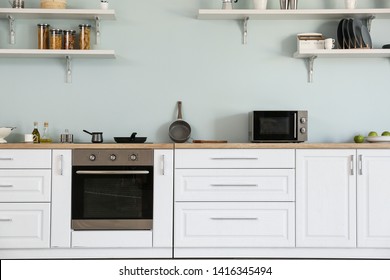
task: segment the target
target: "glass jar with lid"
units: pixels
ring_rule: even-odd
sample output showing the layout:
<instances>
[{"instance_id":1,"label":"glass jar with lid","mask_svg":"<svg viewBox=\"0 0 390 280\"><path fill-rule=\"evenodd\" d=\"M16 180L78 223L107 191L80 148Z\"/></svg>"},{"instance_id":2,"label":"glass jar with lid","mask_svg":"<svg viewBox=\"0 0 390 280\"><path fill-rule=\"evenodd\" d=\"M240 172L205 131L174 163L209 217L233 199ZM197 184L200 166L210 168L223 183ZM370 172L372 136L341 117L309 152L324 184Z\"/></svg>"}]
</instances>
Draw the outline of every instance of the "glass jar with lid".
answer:
<instances>
[{"instance_id":1,"label":"glass jar with lid","mask_svg":"<svg viewBox=\"0 0 390 280\"><path fill-rule=\"evenodd\" d=\"M80 30L79 41L79 48L82 50L89 50L90 48L90 41L91 25L89 24L80 24L79 26Z\"/></svg>"},{"instance_id":2,"label":"glass jar with lid","mask_svg":"<svg viewBox=\"0 0 390 280\"><path fill-rule=\"evenodd\" d=\"M38 49L49 49L49 31L50 25L48 24L37 24L38 30Z\"/></svg>"},{"instance_id":3,"label":"glass jar with lid","mask_svg":"<svg viewBox=\"0 0 390 280\"><path fill-rule=\"evenodd\" d=\"M63 33L61 29L50 29L50 45L50 49L62 49L63 35Z\"/></svg>"},{"instance_id":4,"label":"glass jar with lid","mask_svg":"<svg viewBox=\"0 0 390 280\"><path fill-rule=\"evenodd\" d=\"M74 30L65 30L63 31L64 43L64 49L68 49L68 50L76 48L75 47L76 31Z\"/></svg>"}]
</instances>

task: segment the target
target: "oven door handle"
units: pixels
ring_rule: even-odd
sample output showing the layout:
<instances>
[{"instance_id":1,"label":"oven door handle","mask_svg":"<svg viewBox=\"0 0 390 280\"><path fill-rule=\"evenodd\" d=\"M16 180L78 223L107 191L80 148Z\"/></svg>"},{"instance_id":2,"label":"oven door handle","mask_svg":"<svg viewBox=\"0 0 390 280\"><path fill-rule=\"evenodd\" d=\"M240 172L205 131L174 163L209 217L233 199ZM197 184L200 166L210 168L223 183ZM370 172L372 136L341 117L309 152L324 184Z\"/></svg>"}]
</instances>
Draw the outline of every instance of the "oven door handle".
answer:
<instances>
[{"instance_id":1,"label":"oven door handle","mask_svg":"<svg viewBox=\"0 0 390 280\"><path fill-rule=\"evenodd\" d=\"M145 174L149 174L149 171L145 170L129 171L112 171L98 170L100 171L92 170L86 170L82 171L80 170L75 172L77 173L75 174L84 175L134 175Z\"/></svg>"}]
</instances>

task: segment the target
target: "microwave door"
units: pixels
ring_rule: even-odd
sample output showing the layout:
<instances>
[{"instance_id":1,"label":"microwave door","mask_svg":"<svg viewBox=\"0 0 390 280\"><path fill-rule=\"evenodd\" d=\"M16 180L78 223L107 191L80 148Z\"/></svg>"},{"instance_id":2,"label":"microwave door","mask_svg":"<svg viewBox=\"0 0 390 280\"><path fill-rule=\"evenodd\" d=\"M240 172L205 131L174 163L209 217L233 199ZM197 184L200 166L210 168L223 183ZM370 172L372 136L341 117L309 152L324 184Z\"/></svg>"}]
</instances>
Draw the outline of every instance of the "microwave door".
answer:
<instances>
[{"instance_id":1,"label":"microwave door","mask_svg":"<svg viewBox=\"0 0 390 280\"><path fill-rule=\"evenodd\" d=\"M255 126L257 126L256 133L257 131L256 139L259 139L261 141L293 141L297 139L296 124L297 117L296 112L262 112L262 114L258 115L255 121Z\"/></svg>"}]
</instances>

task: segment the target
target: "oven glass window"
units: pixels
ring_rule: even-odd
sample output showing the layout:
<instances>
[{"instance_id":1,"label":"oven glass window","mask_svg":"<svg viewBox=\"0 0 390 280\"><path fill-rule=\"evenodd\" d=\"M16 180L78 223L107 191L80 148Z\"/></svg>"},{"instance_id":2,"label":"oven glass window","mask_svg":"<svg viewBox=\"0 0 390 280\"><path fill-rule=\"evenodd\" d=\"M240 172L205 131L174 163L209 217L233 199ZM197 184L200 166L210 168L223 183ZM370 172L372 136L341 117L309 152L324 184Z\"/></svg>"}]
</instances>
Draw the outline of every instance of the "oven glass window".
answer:
<instances>
[{"instance_id":1,"label":"oven glass window","mask_svg":"<svg viewBox=\"0 0 390 280\"><path fill-rule=\"evenodd\" d=\"M114 167L116 173L122 170L127 171L131 170L136 171L140 169L149 171L150 174L77 174L77 171L88 170L92 168L80 167L74 167L73 177L72 200L72 219L152 219L153 215L153 167ZM93 167L93 171L111 171L113 167Z\"/></svg>"},{"instance_id":2,"label":"oven glass window","mask_svg":"<svg viewBox=\"0 0 390 280\"><path fill-rule=\"evenodd\" d=\"M254 140L273 142L271 141L292 141L296 139L295 123L296 121L296 111L254 111Z\"/></svg>"}]
</instances>

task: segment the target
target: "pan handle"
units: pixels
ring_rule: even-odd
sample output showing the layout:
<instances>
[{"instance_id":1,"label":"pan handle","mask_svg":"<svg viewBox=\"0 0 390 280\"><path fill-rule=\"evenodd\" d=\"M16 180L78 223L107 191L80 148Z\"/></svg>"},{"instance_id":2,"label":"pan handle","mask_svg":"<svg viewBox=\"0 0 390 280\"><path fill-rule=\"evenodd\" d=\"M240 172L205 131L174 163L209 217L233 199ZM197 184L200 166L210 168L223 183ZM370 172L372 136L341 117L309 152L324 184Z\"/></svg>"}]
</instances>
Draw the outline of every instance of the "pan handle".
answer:
<instances>
[{"instance_id":1,"label":"pan handle","mask_svg":"<svg viewBox=\"0 0 390 280\"><path fill-rule=\"evenodd\" d=\"M82 131L88 134L93 135L91 132L84 130Z\"/></svg>"},{"instance_id":2,"label":"pan handle","mask_svg":"<svg viewBox=\"0 0 390 280\"><path fill-rule=\"evenodd\" d=\"M183 119L182 116L182 102L180 101L177 102L178 110L178 120L182 120Z\"/></svg>"}]
</instances>

